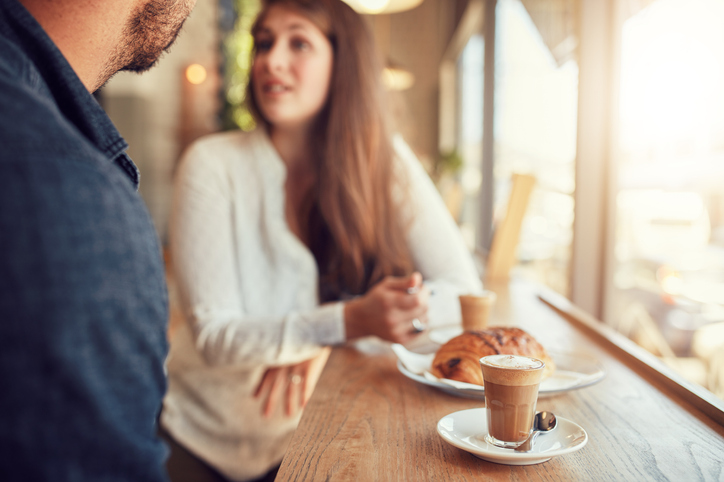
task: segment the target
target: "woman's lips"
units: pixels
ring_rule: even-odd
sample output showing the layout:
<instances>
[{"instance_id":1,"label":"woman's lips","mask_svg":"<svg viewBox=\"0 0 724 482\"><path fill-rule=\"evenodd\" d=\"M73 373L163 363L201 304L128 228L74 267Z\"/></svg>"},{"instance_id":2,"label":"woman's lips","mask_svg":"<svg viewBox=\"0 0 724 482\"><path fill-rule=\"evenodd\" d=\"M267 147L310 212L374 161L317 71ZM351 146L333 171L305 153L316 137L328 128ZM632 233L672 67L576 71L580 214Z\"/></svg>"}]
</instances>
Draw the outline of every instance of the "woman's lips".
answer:
<instances>
[{"instance_id":1,"label":"woman's lips","mask_svg":"<svg viewBox=\"0 0 724 482\"><path fill-rule=\"evenodd\" d=\"M262 85L262 92L268 94L281 94L287 92L292 89L287 86L281 83L275 82L270 82Z\"/></svg>"}]
</instances>

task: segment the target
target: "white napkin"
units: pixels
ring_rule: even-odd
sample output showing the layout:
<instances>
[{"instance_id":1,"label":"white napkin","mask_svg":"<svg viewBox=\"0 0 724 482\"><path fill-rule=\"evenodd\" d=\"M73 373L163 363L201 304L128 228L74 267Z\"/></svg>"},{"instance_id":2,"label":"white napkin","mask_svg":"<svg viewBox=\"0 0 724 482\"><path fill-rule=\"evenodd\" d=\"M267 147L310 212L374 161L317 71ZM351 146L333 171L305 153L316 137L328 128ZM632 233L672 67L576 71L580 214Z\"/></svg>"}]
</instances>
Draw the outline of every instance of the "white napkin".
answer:
<instances>
[{"instance_id":1,"label":"white napkin","mask_svg":"<svg viewBox=\"0 0 724 482\"><path fill-rule=\"evenodd\" d=\"M395 343L391 345L393 351L408 371L420 375L424 375L424 372L430 369L434 357L434 353L428 354L421 354L412 352L406 349L403 345Z\"/></svg>"},{"instance_id":2,"label":"white napkin","mask_svg":"<svg viewBox=\"0 0 724 482\"><path fill-rule=\"evenodd\" d=\"M431 373L426 371L423 376L427 379L432 381L436 381L453 387L459 389L484 391L484 387L479 385L467 383L449 379L436 377Z\"/></svg>"},{"instance_id":3,"label":"white napkin","mask_svg":"<svg viewBox=\"0 0 724 482\"><path fill-rule=\"evenodd\" d=\"M457 381L443 378L439 378L429 372L435 354L421 354L412 352L406 349L403 345L397 344L392 344L392 349L400 361L405 367L409 371L418 375L422 375L427 380L448 385L458 389L462 389L485 390L482 386Z\"/></svg>"}]
</instances>

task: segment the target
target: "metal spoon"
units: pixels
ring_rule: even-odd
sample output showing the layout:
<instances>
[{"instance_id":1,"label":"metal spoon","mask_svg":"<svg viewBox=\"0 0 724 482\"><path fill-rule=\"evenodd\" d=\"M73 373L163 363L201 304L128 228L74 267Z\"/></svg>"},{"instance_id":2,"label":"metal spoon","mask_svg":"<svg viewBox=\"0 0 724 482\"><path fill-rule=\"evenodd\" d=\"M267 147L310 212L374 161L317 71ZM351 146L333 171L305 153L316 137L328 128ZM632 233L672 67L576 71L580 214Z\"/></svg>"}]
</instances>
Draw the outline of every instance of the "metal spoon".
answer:
<instances>
[{"instance_id":1,"label":"metal spoon","mask_svg":"<svg viewBox=\"0 0 724 482\"><path fill-rule=\"evenodd\" d=\"M534 416L533 431L527 440L519 446L515 448L516 451L525 452L530 451L537 436L542 432L548 432L555 429L557 423L555 415L551 412L545 411L536 412L535 418Z\"/></svg>"}]
</instances>

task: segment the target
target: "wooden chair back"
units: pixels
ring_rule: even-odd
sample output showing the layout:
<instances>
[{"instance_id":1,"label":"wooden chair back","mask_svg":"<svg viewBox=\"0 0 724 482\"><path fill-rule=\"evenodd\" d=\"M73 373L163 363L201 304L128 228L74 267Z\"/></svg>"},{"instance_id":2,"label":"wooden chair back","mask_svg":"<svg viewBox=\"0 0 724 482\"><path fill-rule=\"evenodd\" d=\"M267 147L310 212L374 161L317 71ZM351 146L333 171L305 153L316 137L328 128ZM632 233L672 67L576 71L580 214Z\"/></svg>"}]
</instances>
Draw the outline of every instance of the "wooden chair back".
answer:
<instances>
[{"instance_id":1,"label":"wooden chair back","mask_svg":"<svg viewBox=\"0 0 724 482\"><path fill-rule=\"evenodd\" d=\"M486 265L485 276L487 280L499 280L509 278L510 271L517 259L517 250L522 225L536 180L532 175L515 173L512 177L512 188L507 207L506 215L495 229L491 246Z\"/></svg>"}]
</instances>

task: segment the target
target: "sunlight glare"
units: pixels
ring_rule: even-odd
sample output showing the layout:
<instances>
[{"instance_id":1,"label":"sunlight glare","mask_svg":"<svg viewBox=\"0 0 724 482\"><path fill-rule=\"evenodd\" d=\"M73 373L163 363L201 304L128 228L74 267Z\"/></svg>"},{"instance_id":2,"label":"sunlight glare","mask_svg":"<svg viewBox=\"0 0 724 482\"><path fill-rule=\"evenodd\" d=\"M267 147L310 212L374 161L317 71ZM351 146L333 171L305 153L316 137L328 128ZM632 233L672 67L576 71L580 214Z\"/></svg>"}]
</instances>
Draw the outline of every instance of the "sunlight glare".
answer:
<instances>
[{"instance_id":1,"label":"sunlight glare","mask_svg":"<svg viewBox=\"0 0 724 482\"><path fill-rule=\"evenodd\" d=\"M716 24L717 12L724 15L723 2L662 0L649 7L647 14L630 20L624 28L624 46L622 62L620 111L623 143L630 147L663 143L671 144L681 140L696 140L700 135L708 136L724 108L724 97L721 87L724 83L722 64L724 38Z\"/></svg>"}]
</instances>

